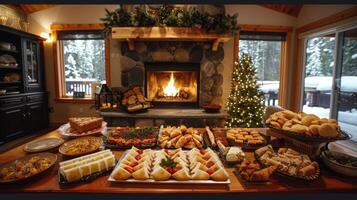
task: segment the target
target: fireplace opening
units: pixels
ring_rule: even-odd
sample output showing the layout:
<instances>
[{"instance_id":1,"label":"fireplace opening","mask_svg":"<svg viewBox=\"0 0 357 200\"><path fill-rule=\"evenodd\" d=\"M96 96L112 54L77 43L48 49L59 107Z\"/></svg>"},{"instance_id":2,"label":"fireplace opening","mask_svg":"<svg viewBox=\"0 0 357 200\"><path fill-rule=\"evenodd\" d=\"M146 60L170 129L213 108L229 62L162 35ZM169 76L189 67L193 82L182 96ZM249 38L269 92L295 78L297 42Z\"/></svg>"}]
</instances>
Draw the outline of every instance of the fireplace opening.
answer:
<instances>
[{"instance_id":1,"label":"fireplace opening","mask_svg":"<svg viewBox=\"0 0 357 200\"><path fill-rule=\"evenodd\" d=\"M155 107L198 107L199 97L199 70L200 65L195 63L146 63L145 66L146 75L145 88L146 97L150 100Z\"/></svg>"}]
</instances>

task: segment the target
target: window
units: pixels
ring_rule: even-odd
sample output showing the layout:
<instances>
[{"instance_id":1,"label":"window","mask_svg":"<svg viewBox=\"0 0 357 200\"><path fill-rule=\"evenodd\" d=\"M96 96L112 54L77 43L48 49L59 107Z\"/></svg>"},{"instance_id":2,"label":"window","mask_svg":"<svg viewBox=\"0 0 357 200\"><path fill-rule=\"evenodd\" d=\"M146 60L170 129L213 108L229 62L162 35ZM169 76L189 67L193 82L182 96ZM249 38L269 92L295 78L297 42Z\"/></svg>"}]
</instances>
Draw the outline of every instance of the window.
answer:
<instances>
[{"instance_id":1,"label":"window","mask_svg":"<svg viewBox=\"0 0 357 200\"><path fill-rule=\"evenodd\" d=\"M276 32L254 31L246 31L242 30L239 35L239 42L238 51L241 52L247 53L251 56L257 71L258 84L260 85L260 90L264 93L266 105L279 105L279 95L281 83L280 84L281 77L282 55L284 53L283 48L285 48L286 32Z\"/></svg>"},{"instance_id":2,"label":"window","mask_svg":"<svg viewBox=\"0 0 357 200\"><path fill-rule=\"evenodd\" d=\"M56 61L57 73L56 77L57 81L57 101L66 100L66 101L75 99L76 101L87 100L92 100L94 90L96 85L106 83L108 75L108 71L107 67L109 63L106 63L106 58L107 54L106 45L107 43L102 34L101 30L61 30L63 29L55 31L56 37ZM77 97L79 93L80 98Z\"/></svg>"}]
</instances>

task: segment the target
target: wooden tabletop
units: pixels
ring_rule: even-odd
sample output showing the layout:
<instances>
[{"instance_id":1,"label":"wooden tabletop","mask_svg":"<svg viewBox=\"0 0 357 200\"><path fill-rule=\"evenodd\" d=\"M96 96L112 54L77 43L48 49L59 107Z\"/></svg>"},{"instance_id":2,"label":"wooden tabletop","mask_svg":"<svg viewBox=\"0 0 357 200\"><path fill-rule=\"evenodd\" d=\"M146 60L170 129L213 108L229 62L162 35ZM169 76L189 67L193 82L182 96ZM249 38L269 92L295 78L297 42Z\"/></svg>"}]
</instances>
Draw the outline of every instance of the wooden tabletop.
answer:
<instances>
[{"instance_id":1,"label":"wooden tabletop","mask_svg":"<svg viewBox=\"0 0 357 200\"><path fill-rule=\"evenodd\" d=\"M284 179L276 177L272 177L270 184L259 185L255 184L248 184L238 179L234 173L234 168L226 168L230 176L231 183L228 185L189 185L149 184L127 183L111 183L107 181L109 174L100 177L90 182L67 186L60 186L57 175L58 167L58 163L45 173L24 182L11 185L2 184L0 188L0 193L16 193L20 192L41 193L101 193L114 194L118 193L125 194L157 194L161 193L172 194L190 194L194 193L205 194L216 194L253 193L257 194L274 193L295 193L312 192L316 193L335 192L357 192L357 180L354 178L344 177L333 172L321 166L321 178L315 182L309 184ZM27 155L23 150L23 144L0 155L0 163L4 163L21 157ZM53 131L36 139L52 137L61 137L57 131ZM123 152L114 150L117 160ZM56 150L60 162L63 158ZM252 157L251 152L246 154Z\"/></svg>"}]
</instances>

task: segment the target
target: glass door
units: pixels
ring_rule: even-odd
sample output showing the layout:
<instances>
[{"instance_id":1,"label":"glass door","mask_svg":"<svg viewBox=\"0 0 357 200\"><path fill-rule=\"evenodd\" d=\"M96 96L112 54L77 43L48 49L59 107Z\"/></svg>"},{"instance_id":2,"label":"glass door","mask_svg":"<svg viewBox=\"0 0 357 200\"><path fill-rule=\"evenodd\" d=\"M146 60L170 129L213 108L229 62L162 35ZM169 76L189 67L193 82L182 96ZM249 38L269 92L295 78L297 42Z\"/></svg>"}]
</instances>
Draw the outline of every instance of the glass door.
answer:
<instances>
[{"instance_id":1,"label":"glass door","mask_svg":"<svg viewBox=\"0 0 357 200\"><path fill-rule=\"evenodd\" d=\"M337 118L342 129L353 135L353 140L357 142L357 28L349 30L339 33L339 40L338 45L340 48L340 53L336 56L339 61L336 67L336 98L337 108L335 113L333 117Z\"/></svg>"},{"instance_id":2,"label":"glass door","mask_svg":"<svg viewBox=\"0 0 357 200\"><path fill-rule=\"evenodd\" d=\"M336 33L329 33L307 38L305 45L305 65L304 78L303 82L304 84L302 108L305 113L314 114L322 118L329 118L331 113L331 100L333 84L334 61L335 47L335 43Z\"/></svg>"},{"instance_id":3,"label":"glass door","mask_svg":"<svg viewBox=\"0 0 357 200\"><path fill-rule=\"evenodd\" d=\"M26 40L25 43L25 67L27 82L30 84L34 83L38 83L38 44L35 42L30 40Z\"/></svg>"}]
</instances>

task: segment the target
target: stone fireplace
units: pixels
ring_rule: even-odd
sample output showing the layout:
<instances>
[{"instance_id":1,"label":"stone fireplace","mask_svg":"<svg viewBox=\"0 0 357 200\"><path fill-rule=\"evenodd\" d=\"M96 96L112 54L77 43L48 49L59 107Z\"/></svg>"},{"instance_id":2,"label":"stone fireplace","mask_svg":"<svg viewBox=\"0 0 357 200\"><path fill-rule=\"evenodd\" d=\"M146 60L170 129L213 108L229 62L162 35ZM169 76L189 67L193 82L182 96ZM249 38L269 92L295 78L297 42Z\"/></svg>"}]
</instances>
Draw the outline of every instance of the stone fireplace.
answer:
<instances>
[{"instance_id":1,"label":"stone fireplace","mask_svg":"<svg viewBox=\"0 0 357 200\"><path fill-rule=\"evenodd\" d=\"M209 103L222 104L223 65L222 61L224 57L224 52L222 43L216 51L212 51L212 43L198 42L172 41L159 41L143 42L136 41L134 50L129 50L128 46L126 42L121 42L121 74L122 86L129 87L132 85L138 85L142 87L147 96L153 103L156 107L165 106L175 107L186 106L197 107Z\"/></svg>"},{"instance_id":2,"label":"stone fireplace","mask_svg":"<svg viewBox=\"0 0 357 200\"><path fill-rule=\"evenodd\" d=\"M145 89L145 95L152 103L155 107L179 107L183 106L194 107L198 107L199 98L200 66L198 63L185 63L163 62L157 62L155 63L145 63L145 83L144 81Z\"/></svg>"}]
</instances>

